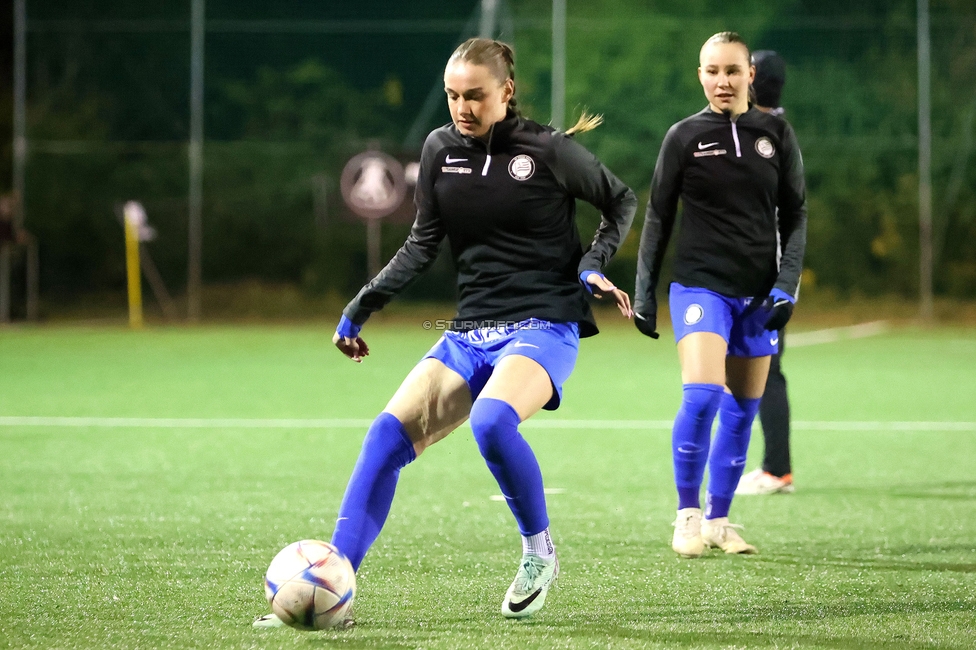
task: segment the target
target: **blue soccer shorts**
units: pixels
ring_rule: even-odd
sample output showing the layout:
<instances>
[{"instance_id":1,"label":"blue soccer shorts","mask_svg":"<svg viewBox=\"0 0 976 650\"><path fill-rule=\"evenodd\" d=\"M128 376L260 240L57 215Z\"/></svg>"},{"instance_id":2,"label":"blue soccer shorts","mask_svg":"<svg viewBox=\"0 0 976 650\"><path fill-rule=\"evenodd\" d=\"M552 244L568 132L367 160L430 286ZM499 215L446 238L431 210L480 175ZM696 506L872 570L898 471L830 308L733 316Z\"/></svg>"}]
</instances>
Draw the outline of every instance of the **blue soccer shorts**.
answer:
<instances>
[{"instance_id":1,"label":"blue soccer shorts","mask_svg":"<svg viewBox=\"0 0 976 650\"><path fill-rule=\"evenodd\" d=\"M745 357L759 357L772 355L777 352L779 343L779 332L765 330L764 325L769 315L769 310L761 305L752 305L752 298L733 298L702 288L688 287L674 282L670 285L669 302L676 343L689 334L697 332L709 332L718 334L728 343L728 356Z\"/></svg>"},{"instance_id":2,"label":"blue soccer shorts","mask_svg":"<svg viewBox=\"0 0 976 650\"><path fill-rule=\"evenodd\" d=\"M579 349L579 332L577 323L555 323L534 318L519 322L465 331L447 331L423 358L437 359L464 378L470 388L472 400L477 399L500 360L509 355L520 355L533 359L543 367L549 375L553 388L552 398L543 408L547 410L557 410L562 396L562 387L574 368Z\"/></svg>"}]
</instances>

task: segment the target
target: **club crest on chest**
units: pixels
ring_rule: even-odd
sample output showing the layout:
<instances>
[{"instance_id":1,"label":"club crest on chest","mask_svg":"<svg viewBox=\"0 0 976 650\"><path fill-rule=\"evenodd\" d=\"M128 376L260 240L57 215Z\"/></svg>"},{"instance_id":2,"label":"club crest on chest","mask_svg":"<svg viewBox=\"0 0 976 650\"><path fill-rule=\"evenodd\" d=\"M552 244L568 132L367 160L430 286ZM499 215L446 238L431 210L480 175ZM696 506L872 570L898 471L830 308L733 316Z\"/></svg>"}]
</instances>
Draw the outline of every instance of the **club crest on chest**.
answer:
<instances>
[{"instance_id":1,"label":"club crest on chest","mask_svg":"<svg viewBox=\"0 0 976 650\"><path fill-rule=\"evenodd\" d=\"M522 154L513 157L508 166L508 171L512 178L518 181L523 181L527 180L533 176L535 171L535 164L533 160L530 156Z\"/></svg>"},{"instance_id":2,"label":"club crest on chest","mask_svg":"<svg viewBox=\"0 0 976 650\"><path fill-rule=\"evenodd\" d=\"M764 158L769 159L775 154L775 147L771 140L767 137L764 136L757 139L755 144L755 148L758 154Z\"/></svg>"}]
</instances>

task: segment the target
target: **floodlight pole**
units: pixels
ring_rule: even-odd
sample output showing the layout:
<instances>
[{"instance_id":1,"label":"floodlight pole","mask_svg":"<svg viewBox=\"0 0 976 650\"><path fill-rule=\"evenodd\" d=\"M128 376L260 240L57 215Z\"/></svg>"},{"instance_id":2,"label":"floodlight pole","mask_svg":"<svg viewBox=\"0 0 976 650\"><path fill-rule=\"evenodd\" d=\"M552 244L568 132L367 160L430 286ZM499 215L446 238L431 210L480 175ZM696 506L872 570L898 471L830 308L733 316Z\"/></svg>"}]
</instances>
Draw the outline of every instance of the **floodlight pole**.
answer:
<instances>
[{"instance_id":1,"label":"floodlight pole","mask_svg":"<svg viewBox=\"0 0 976 650\"><path fill-rule=\"evenodd\" d=\"M187 287L188 319L193 322L199 321L201 314L202 257L202 174L203 152L203 100L205 0L191 0L191 70L190 93L190 138L188 151L189 173L188 216L188 280Z\"/></svg>"},{"instance_id":2,"label":"floodlight pole","mask_svg":"<svg viewBox=\"0 0 976 650\"><path fill-rule=\"evenodd\" d=\"M918 86L918 129L919 215L920 277L919 293L920 297L920 317L924 320L930 320L933 316L933 253L932 230L932 186L931 169L932 147L931 118L931 56L928 0L917 0L917 28Z\"/></svg>"},{"instance_id":3,"label":"floodlight pole","mask_svg":"<svg viewBox=\"0 0 976 650\"><path fill-rule=\"evenodd\" d=\"M551 125L557 129L563 129L565 125L565 91L566 69L566 0L553 0L552 19L552 58Z\"/></svg>"},{"instance_id":4,"label":"floodlight pole","mask_svg":"<svg viewBox=\"0 0 976 650\"><path fill-rule=\"evenodd\" d=\"M25 216L24 201L26 155L27 149L26 126L26 0L15 0L14 29L15 33L14 54L14 85L13 130L14 141L13 145L13 188L16 194L14 220L14 225L18 228L23 228Z\"/></svg>"},{"instance_id":5,"label":"floodlight pole","mask_svg":"<svg viewBox=\"0 0 976 650\"><path fill-rule=\"evenodd\" d=\"M497 20L497 12L499 0L481 0L481 11L478 34L482 38L493 38L495 31Z\"/></svg>"},{"instance_id":6,"label":"floodlight pole","mask_svg":"<svg viewBox=\"0 0 976 650\"><path fill-rule=\"evenodd\" d=\"M24 223L24 203L26 151L27 147L26 132L26 0L14 0L14 59L13 63L14 89L13 116L13 188L15 196L13 202L13 226L15 231L22 230ZM12 244L4 245L0 244L0 323L9 323L11 318ZM28 318L34 316L29 308ZM28 301L32 298L29 290Z\"/></svg>"}]
</instances>

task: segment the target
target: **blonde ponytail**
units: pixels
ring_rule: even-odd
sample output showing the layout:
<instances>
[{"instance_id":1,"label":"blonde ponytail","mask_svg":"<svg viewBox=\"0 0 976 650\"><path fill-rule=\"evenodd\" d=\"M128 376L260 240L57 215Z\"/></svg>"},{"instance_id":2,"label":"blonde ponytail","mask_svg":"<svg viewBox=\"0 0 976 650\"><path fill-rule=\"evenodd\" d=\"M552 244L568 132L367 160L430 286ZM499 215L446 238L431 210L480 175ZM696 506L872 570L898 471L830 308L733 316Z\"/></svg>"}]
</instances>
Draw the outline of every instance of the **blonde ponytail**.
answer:
<instances>
[{"instance_id":1,"label":"blonde ponytail","mask_svg":"<svg viewBox=\"0 0 976 650\"><path fill-rule=\"evenodd\" d=\"M564 132L568 135L572 135L592 130L602 124L604 120L603 115L597 114L591 114L584 110L575 125Z\"/></svg>"}]
</instances>

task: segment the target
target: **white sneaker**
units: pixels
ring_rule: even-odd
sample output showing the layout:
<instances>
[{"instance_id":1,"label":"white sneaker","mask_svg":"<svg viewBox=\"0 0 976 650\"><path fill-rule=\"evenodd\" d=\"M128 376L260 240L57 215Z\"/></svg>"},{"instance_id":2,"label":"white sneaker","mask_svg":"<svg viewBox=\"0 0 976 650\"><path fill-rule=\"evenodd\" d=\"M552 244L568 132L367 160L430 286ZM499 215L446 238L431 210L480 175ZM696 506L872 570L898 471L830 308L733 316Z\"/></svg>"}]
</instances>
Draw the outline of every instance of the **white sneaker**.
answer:
<instances>
[{"instance_id":1,"label":"white sneaker","mask_svg":"<svg viewBox=\"0 0 976 650\"><path fill-rule=\"evenodd\" d=\"M687 558L697 558L703 554L705 546L701 536L702 512L701 508L685 508L677 511L677 517L672 524L675 528L672 539L672 549L681 556Z\"/></svg>"},{"instance_id":2,"label":"white sneaker","mask_svg":"<svg viewBox=\"0 0 976 650\"><path fill-rule=\"evenodd\" d=\"M779 478L759 468L742 476L735 491L735 495L755 495L786 494L795 492L791 473Z\"/></svg>"},{"instance_id":3,"label":"white sneaker","mask_svg":"<svg viewBox=\"0 0 976 650\"><path fill-rule=\"evenodd\" d=\"M729 554L758 554L756 547L745 542L735 529L742 529L742 525L730 524L727 517L711 519L705 519L701 525L701 537L705 545L712 548L718 548Z\"/></svg>"},{"instance_id":4,"label":"white sneaker","mask_svg":"<svg viewBox=\"0 0 976 650\"><path fill-rule=\"evenodd\" d=\"M508 618L521 618L529 616L539 611L544 605L548 591L555 581L558 575L559 568L557 559L547 560L535 555L523 555L521 564L513 582L506 593L501 609L502 615Z\"/></svg>"}]
</instances>

